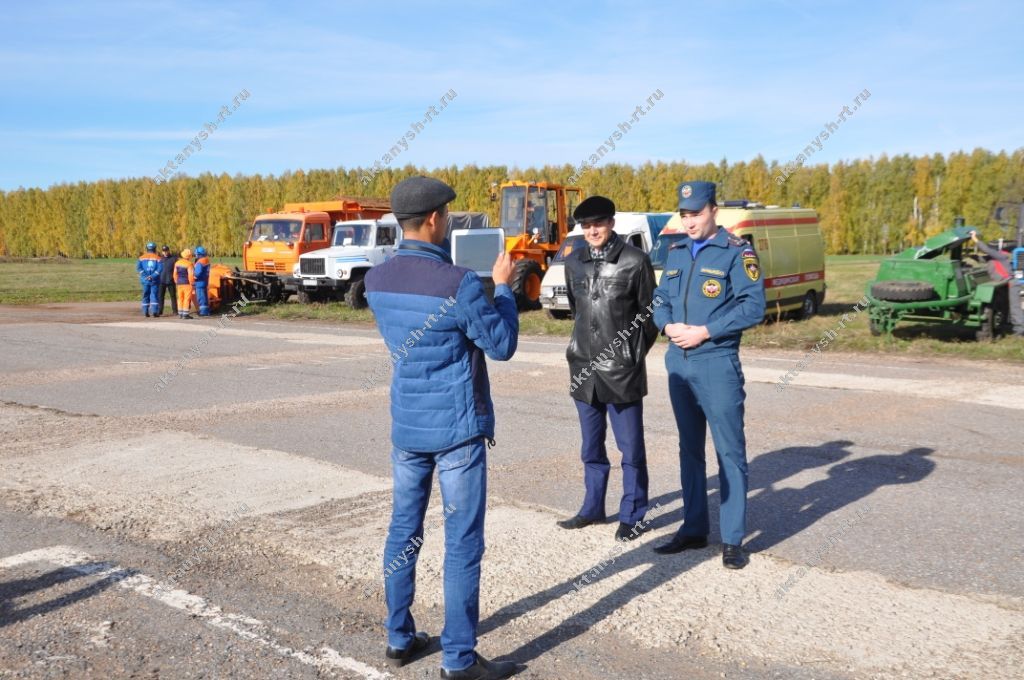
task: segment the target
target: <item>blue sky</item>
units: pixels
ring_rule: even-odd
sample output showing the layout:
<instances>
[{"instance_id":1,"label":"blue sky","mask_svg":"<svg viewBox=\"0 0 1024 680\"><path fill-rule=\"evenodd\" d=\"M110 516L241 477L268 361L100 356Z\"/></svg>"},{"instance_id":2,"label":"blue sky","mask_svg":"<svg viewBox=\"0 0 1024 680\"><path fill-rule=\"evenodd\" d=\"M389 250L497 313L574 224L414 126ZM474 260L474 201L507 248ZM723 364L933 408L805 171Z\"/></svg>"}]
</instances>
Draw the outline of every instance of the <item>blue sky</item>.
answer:
<instances>
[{"instance_id":1,"label":"blue sky","mask_svg":"<svg viewBox=\"0 0 1024 680\"><path fill-rule=\"evenodd\" d=\"M373 165L450 89L458 94L393 162L431 168L472 163L517 166L581 162L658 89L664 95L601 162L745 160L758 156L788 162L866 88L871 96L810 159L819 162L901 153L921 154L979 147L1008 151L1024 146L1024 2L844 2L767 1L756 2L642 3L262 3L127 2L93 3L5 2L0 40L0 190L106 178L154 176L244 89L250 95L179 169L189 175L211 172L279 174L287 170Z\"/></svg>"}]
</instances>

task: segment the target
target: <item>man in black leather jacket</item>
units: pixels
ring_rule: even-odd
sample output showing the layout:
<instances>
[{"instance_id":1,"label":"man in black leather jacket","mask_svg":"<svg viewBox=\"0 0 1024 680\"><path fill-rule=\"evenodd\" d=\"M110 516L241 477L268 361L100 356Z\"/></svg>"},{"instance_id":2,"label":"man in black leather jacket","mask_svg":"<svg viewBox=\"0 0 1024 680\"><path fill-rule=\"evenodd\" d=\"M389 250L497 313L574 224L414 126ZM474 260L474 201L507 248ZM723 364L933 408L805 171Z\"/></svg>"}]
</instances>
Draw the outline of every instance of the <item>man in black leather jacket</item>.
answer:
<instances>
[{"instance_id":1,"label":"man in black leather jacket","mask_svg":"<svg viewBox=\"0 0 1024 680\"><path fill-rule=\"evenodd\" d=\"M605 445L608 419L623 457L623 496L620 502L617 540L632 540L647 530L643 520L648 508L648 477L644 439L642 398L648 393L645 358L658 333L653 320L655 276L647 254L625 242L613 232L615 204L607 198L595 196L580 202L573 215L583 228L587 247L577 247L565 260L568 297L575 324L566 354L570 369L570 391L579 414L582 433L581 457L584 465L585 499L578 515L557 523L563 528L574 529L605 521L605 498L610 468Z\"/></svg>"}]
</instances>

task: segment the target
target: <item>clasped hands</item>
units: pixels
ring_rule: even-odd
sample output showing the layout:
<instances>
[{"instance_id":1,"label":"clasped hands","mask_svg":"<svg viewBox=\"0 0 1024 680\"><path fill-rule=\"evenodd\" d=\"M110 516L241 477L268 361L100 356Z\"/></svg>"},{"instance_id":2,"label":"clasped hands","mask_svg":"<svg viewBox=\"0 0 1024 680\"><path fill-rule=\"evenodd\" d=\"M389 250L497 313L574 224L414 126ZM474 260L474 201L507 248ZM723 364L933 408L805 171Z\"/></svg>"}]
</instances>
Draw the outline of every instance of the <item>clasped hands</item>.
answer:
<instances>
[{"instance_id":1,"label":"clasped hands","mask_svg":"<svg viewBox=\"0 0 1024 680\"><path fill-rule=\"evenodd\" d=\"M682 349L692 349L698 346L711 337L706 326L696 326L683 323L669 323L664 328L664 332L671 342Z\"/></svg>"}]
</instances>

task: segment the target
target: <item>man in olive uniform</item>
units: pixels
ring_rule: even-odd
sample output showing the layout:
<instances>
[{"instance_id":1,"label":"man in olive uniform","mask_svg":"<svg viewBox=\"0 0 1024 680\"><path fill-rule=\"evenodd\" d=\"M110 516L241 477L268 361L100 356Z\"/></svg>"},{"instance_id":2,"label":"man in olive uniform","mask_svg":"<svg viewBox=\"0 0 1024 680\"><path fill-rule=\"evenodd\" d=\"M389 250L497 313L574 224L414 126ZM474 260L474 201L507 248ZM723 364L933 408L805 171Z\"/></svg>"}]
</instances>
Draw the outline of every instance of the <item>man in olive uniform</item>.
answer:
<instances>
[{"instance_id":1,"label":"man in olive uniform","mask_svg":"<svg viewBox=\"0 0 1024 680\"><path fill-rule=\"evenodd\" d=\"M745 394L744 379L738 353L742 330L762 322L765 310L765 297L758 257L750 244L717 226L716 184L696 181L682 183L677 190L679 209L686 235L670 248L655 299L661 301L654 311L656 325L672 342L666 354L670 397L680 437L680 457L684 523L670 542L654 548L657 553L668 554L706 546L709 527L705 454L706 428L709 424L719 464L720 522L724 567L738 570L747 564L741 546L745 533L747 481L746 443L743 427Z\"/></svg>"},{"instance_id":2,"label":"man in olive uniform","mask_svg":"<svg viewBox=\"0 0 1024 680\"><path fill-rule=\"evenodd\" d=\"M579 417L582 433L581 459L584 465L585 497L580 511L573 517L557 523L564 529L576 529L605 521L605 498L610 468L605 443L608 419L622 457L623 495L619 505L619 524L615 536L619 540L633 540L648 528L642 523L648 508L648 477L643 425L643 398L647 393L646 356L658 333L653 318L652 296L655 282L652 265L644 252L627 244L613 232L615 208L613 201L598 195L582 201L574 212L588 247L574 249L565 262L568 297L575 323L567 354L570 371L570 389Z\"/></svg>"}]
</instances>

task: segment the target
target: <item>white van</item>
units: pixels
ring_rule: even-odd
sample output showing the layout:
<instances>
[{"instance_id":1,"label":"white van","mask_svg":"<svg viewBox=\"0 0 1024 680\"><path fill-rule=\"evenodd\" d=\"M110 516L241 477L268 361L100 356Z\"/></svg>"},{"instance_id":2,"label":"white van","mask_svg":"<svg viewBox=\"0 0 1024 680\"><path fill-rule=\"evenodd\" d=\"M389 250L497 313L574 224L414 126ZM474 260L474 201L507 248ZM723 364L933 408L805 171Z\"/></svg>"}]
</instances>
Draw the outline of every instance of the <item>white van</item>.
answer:
<instances>
[{"instance_id":1,"label":"white van","mask_svg":"<svg viewBox=\"0 0 1024 680\"><path fill-rule=\"evenodd\" d=\"M550 262L541 284L540 302L552 317L558 319L568 319L570 315L564 272L564 259L576 248L586 246L582 231L578 225L566 237L560 248ZM641 249L646 253L650 252L660 233L674 213L616 212L615 217L614 231L629 244Z\"/></svg>"}]
</instances>

